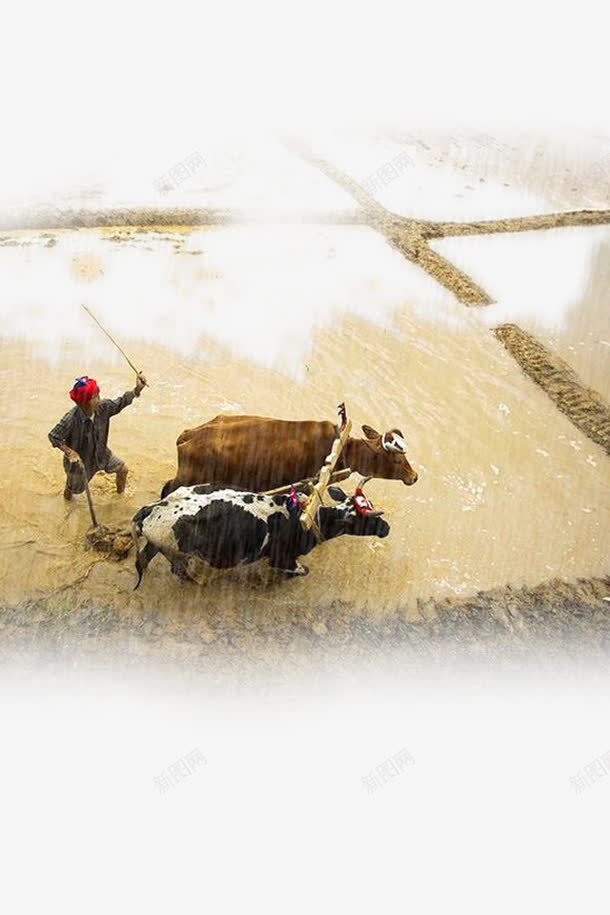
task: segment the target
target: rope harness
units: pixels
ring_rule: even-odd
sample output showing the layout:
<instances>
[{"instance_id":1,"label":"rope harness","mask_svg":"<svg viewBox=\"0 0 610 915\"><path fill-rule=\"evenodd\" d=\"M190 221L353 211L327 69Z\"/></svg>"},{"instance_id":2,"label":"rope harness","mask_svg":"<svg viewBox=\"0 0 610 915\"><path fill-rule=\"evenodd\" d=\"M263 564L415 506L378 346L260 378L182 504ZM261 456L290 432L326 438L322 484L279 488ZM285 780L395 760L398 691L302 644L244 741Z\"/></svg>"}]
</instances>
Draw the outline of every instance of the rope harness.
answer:
<instances>
[{"instance_id":1,"label":"rope harness","mask_svg":"<svg viewBox=\"0 0 610 915\"><path fill-rule=\"evenodd\" d=\"M320 506L317 511L312 523L311 529L318 545L324 541L319 524L319 514L322 506Z\"/></svg>"}]
</instances>

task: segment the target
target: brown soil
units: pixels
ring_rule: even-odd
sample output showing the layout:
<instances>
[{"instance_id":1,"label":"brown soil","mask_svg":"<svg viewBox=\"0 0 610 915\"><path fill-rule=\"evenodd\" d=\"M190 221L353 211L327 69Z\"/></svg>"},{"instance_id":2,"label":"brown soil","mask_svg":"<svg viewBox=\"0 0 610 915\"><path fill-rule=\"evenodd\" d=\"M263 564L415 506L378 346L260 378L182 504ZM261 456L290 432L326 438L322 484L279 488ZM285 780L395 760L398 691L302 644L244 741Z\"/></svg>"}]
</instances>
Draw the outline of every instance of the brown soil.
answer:
<instances>
[{"instance_id":1,"label":"brown soil","mask_svg":"<svg viewBox=\"0 0 610 915\"><path fill-rule=\"evenodd\" d=\"M495 334L529 377L545 391L563 413L568 416L572 423L593 441L599 444L610 454L610 409L596 391L583 385L569 366L561 359L549 351L538 341L529 334L513 324L505 324L494 329Z\"/></svg>"},{"instance_id":2,"label":"brown soil","mask_svg":"<svg viewBox=\"0 0 610 915\"><path fill-rule=\"evenodd\" d=\"M138 666L180 668L187 662L189 670L216 674L272 671L286 674L311 668L337 670L371 661L380 653L404 669L415 664L480 661L521 666L532 661L552 666L580 660L608 665L610 654L610 577L565 582L556 579L533 588L506 586L462 600L451 599L418 601L421 622L408 622L400 611L377 620L354 614L349 603L336 599L318 607L314 618L306 619L297 615L281 624L254 622L245 602L239 610L242 624L237 628L225 618L197 617L186 618L173 612L146 611L122 613L115 609L88 606L73 608L54 600L43 600L12 607L0 606L0 658L3 664L59 661L70 666L125 668Z\"/></svg>"}]
</instances>

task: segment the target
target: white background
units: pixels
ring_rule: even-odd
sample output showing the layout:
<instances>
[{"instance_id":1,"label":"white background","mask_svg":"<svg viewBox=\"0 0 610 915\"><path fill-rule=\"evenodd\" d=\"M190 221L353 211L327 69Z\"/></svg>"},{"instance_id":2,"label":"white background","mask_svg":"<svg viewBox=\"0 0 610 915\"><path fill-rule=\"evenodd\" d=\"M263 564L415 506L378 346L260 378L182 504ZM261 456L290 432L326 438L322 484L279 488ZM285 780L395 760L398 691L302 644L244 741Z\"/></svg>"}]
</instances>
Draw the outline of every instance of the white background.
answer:
<instances>
[{"instance_id":1,"label":"white background","mask_svg":"<svg viewBox=\"0 0 610 915\"><path fill-rule=\"evenodd\" d=\"M446 681L434 690L390 682L326 684L223 700L195 683L188 689L157 677L151 685L74 673L67 680L7 676L2 687L1 903L3 912L426 912L604 911L607 906L607 830L610 777L576 796L567 779L610 747L607 680L536 683L531 673L514 683L494 686L492 671L466 690ZM608 134L607 27L600 4L469 3L389 4L101 4L25 2L4 9L0 44L1 190L25 195L128 161L136 168L141 151L154 147L163 163L179 161L203 129L245 132L271 126L432 123L484 129L507 125ZM151 779L197 745L209 764L160 797ZM406 745L417 764L369 797L359 779Z\"/></svg>"},{"instance_id":2,"label":"white background","mask_svg":"<svg viewBox=\"0 0 610 915\"><path fill-rule=\"evenodd\" d=\"M181 161L203 129L243 132L264 128L393 123L405 127L430 124L487 129L506 125L547 130L554 127L608 132L606 28L601 4L586 1L569 7L518 0L507 5L477 2L409 4L378 2L374 4L311 2L303 5L274 2L173 3L169 6L109 1L90 11L77 2L35 3L25 1L5 9L0 45L0 90L2 97L2 183L45 187L60 174L93 173L114 161L138 163L143 150L157 149L164 164Z\"/></svg>"}]
</instances>

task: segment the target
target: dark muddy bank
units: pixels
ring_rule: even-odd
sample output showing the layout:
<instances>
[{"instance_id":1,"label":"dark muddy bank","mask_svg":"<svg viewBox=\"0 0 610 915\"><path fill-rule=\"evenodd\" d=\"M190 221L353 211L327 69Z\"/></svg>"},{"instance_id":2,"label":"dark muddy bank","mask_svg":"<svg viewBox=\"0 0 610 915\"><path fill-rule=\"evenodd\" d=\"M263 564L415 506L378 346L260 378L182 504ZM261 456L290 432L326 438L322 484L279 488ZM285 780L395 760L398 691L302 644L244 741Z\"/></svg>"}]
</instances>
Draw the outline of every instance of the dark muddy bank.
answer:
<instances>
[{"instance_id":1,"label":"dark muddy bank","mask_svg":"<svg viewBox=\"0 0 610 915\"><path fill-rule=\"evenodd\" d=\"M456 662L483 661L518 667L541 662L546 669L573 661L606 665L610 658L610 576L567 582L554 580L532 588L507 586L460 600L418 600L421 621L409 622L399 613L376 620L355 615L347 604L338 600L320 607L314 620L305 621L297 615L284 625L255 625L244 606L238 625L226 626L222 617L214 624L209 618L189 619L169 608L167 613L120 613L110 608L90 607L71 608L47 601L0 608L0 659L3 663L25 665L55 663L87 668L165 668L217 674L253 672L296 672L310 669L335 670L356 665L363 668L375 659L389 658L405 667L429 662L446 665Z\"/></svg>"},{"instance_id":2,"label":"dark muddy bank","mask_svg":"<svg viewBox=\"0 0 610 915\"><path fill-rule=\"evenodd\" d=\"M6 237L0 239L0 244L19 244L21 240L11 237L11 233L22 231L42 231L117 228L144 232L160 228L168 229L187 228L193 229L214 226L223 226L266 223L275 224L294 224L369 225L366 213L356 210L304 210L296 212L274 208L253 208L246 211L233 208L195 207L166 207L109 208L101 210L79 209L43 208L33 211L0 215L0 233L5 233Z\"/></svg>"},{"instance_id":3,"label":"dark muddy bank","mask_svg":"<svg viewBox=\"0 0 610 915\"><path fill-rule=\"evenodd\" d=\"M576 427L593 441L602 446L606 452L610 455L610 409L599 394L591 388L584 386L571 368L559 357L548 350L538 341L529 334L514 324L505 324L494 329L494 333L528 376L539 385Z\"/></svg>"}]
</instances>

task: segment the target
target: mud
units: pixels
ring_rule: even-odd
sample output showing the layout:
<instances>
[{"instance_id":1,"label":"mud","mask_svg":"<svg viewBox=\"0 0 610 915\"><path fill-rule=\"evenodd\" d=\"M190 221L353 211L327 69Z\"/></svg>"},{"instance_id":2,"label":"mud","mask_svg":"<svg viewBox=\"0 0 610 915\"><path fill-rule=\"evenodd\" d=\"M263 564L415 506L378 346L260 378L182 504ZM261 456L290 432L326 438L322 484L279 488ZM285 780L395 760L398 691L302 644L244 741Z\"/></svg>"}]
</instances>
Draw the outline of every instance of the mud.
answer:
<instances>
[{"instance_id":1,"label":"mud","mask_svg":"<svg viewBox=\"0 0 610 915\"><path fill-rule=\"evenodd\" d=\"M254 622L245 602L238 609L242 624L237 628L227 619L202 616L186 620L172 613L146 611L123 613L110 607L86 606L75 609L55 600L43 600L12 607L0 606L0 661L5 664L60 663L69 667L130 669L139 667L180 669L220 676L269 671L286 675L312 669L337 671L374 663L384 657L403 671L414 665L479 663L519 667L534 663L557 670L563 663L584 662L607 667L610 661L610 577L568 581L553 580L532 588L508 586L477 594L465 600L419 600L420 622L409 622L400 610L377 621L354 613L348 602L339 599L320 606L309 620L296 615L282 625Z\"/></svg>"},{"instance_id":2,"label":"mud","mask_svg":"<svg viewBox=\"0 0 610 915\"><path fill-rule=\"evenodd\" d=\"M243 223L275 223L362 225L368 224L369 218L366 212L357 210L333 211L308 210L300 212L261 208L247 211L227 208L187 207L161 209L150 207L129 208L125 207L100 210L82 209L47 209L41 207L34 210L0 215L0 246L14 246L23 243L12 234L24 231L47 231L49 247L55 243L50 231L111 228L124 232L127 226L139 231L162 231L168 229L174 231L179 227L225 226Z\"/></svg>"},{"instance_id":3,"label":"mud","mask_svg":"<svg viewBox=\"0 0 610 915\"><path fill-rule=\"evenodd\" d=\"M528 333L513 324L505 324L494 329L495 334L529 377L544 390L557 406L571 421L576 427L610 454L610 409L597 392L584 386L571 368L560 358L551 352Z\"/></svg>"},{"instance_id":4,"label":"mud","mask_svg":"<svg viewBox=\"0 0 610 915\"><path fill-rule=\"evenodd\" d=\"M134 545L133 537L130 531L125 529L110 528L103 525L98 525L88 530L85 536L87 546L92 549L100 553L105 554L108 558L120 560L126 558Z\"/></svg>"},{"instance_id":5,"label":"mud","mask_svg":"<svg viewBox=\"0 0 610 915\"><path fill-rule=\"evenodd\" d=\"M376 261L379 275L365 283L363 297L392 303L392 312L340 311L299 328L307 343L304 374L300 380L231 346L223 333L240 315L229 310L244 278L255 279L243 254L254 240L226 228L225 274L215 272L213 229L198 232L196 226L232 226L238 222L325 222L332 227L316 231L317 257L354 244L345 269L352 275L355 250L381 258L370 227L467 306L491 302L489 294L427 243L442 236L594 225L610 221L608 210L587 210L461 223L415 219L385 210L349 177L317 156L312 163L356 199L354 210L297 213L196 208L56 211L3 219L2 258L15 268L24 302L10 312L23 330L2 343L0 414L10 433L0 445L5 470L0 485L0 571L6 652L65 652L69 658L147 659L224 667L246 663L303 667L316 655L333 664L386 647L440 659L457 652L488 657L526 653L535 642L549 656L587 649L606 657L609 485L607 406L548 349L516 327L494 337L478 318L482 311L454 305L430 321L421 289L397 284L394 298L380 285L387 271L413 269L400 258ZM65 392L76 371L96 374L106 396L117 396L133 379L78 319L66 325L61 282L68 277L112 315L118 335L128 334L130 354L152 383L139 402L112 423L111 446L131 467L126 495L118 497L110 480L99 474L91 483L97 513L106 530L122 532L137 509L155 498L174 471L176 435L224 411L292 418L335 419L336 403L345 399L354 427L403 428L420 480L409 492L398 484L374 480L369 494L391 523L391 536L379 544L339 542L320 546L307 560L312 572L305 581L279 584L262 564L186 587L175 581L162 558L153 563L136 595L133 561L114 561L86 539L90 523L84 497L63 504L61 461L47 444L46 432L69 406ZM602 262L597 260L579 306L580 321L595 325L603 295ZM274 271L286 252L280 243L298 245L309 239L282 231L289 241L269 235L262 271ZM265 311L267 285L257 286L256 315L280 334L284 301ZM320 293L306 256L295 273L315 302ZM172 346L153 331L178 325L193 339ZM139 302L142 321L128 323L131 290L149 290ZM48 230L30 235L9 232L16 227ZM213 275L219 286L204 286Z\"/></svg>"},{"instance_id":6,"label":"mud","mask_svg":"<svg viewBox=\"0 0 610 915\"><path fill-rule=\"evenodd\" d=\"M482 306L491 304L493 299L467 275L429 246L428 241L455 235L477 235L540 230L570 226L586 226L610 224L610 210L604 209L572 211L494 220L480 220L472 222L438 221L402 216L385 208L355 180L322 155L315 152L307 144L291 141L288 146L347 192L359 205L368 225L383 234L391 245L408 259L422 268L439 283L454 294L459 301L468 306Z\"/></svg>"}]
</instances>

